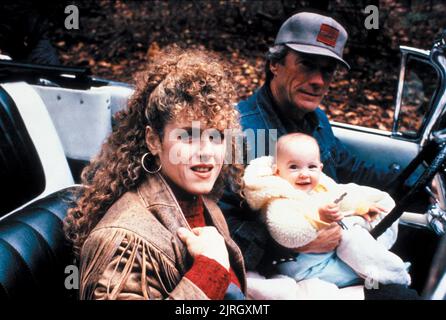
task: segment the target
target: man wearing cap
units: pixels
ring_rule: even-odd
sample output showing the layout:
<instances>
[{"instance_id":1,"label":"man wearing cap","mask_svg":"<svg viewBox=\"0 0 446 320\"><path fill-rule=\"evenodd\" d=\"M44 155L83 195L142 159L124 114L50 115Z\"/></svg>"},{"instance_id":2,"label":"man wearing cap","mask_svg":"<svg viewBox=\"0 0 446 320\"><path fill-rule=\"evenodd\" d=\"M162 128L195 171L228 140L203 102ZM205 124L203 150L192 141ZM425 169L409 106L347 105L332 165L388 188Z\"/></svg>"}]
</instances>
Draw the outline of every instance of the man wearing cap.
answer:
<instances>
[{"instance_id":1,"label":"man wearing cap","mask_svg":"<svg viewBox=\"0 0 446 320\"><path fill-rule=\"evenodd\" d=\"M253 95L248 100L240 102L237 107L241 115L241 122L243 129L277 129L277 138L289 132L304 132L315 137L321 148L321 155L326 173L335 180L342 182L356 182L382 188L384 183L391 182L379 175L366 164L358 161L334 136L326 115L318 106L327 92L337 66L349 68L347 62L343 60L342 55L347 38L347 32L339 23L332 18L313 13L303 12L291 17L283 24L278 33L274 45L267 53L266 74L266 83ZM274 150L273 146L267 146L267 153Z\"/></svg>"},{"instance_id":2,"label":"man wearing cap","mask_svg":"<svg viewBox=\"0 0 446 320\"><path fill-rule=\"evenodd\" d=\"M255 151L255 157L263 156L262 151L266 150L265 154L272 154L275 150L275 135L280 136L293 132L304 132L314 137L319 143L324 172L338 182L345 183L352 182L382 188L394 178L393 174L383 169L358 161L334 135L326 115L318 106L327 92L337 66L349 68L348 64L342 57L344 47L348 37L345 28L332 18L315 13L303 12L294 15L284 22L277 35L274 46L269 49L267 55L265 84L246 100L240 102L237 106L241 116L240 120L244 131L251 129L255 132L255 144L266 142L265 148L259 148L251 142L250 149ZM269 264L271 259L276 259L277 255L270 257L271 252L281 254L279 249L273 244L265 228L258 218L257 214L251 212L245 204L240 205L240 200L228 192L223 198L220 205L226 217L233 237L243 252L247 270L258 270ZM307 252L320 253L334 250L341 240L341 228L334 224L333 227L321 230L315 240L304 247L296 248L296 252ZM265 138L257 137L266 131Z\"/></svg>"}]
</instances>

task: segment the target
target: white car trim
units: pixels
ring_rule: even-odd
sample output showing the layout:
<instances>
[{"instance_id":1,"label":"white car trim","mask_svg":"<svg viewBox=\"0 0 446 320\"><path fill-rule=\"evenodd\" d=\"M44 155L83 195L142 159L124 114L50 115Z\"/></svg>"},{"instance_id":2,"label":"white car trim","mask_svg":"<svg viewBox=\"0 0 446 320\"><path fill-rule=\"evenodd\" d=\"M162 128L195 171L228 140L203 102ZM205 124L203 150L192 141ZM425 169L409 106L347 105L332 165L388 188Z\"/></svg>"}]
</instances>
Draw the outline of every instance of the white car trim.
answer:
<instances>
[{"instance_id":1,"label":"white car trim","mask_svg":"<svg viewBox=\"0 0 446 320\"><path fill-rule=\"evenodd\" d=\"M11 97L15 103L27 129L30 137L33 142L40 159L43 169L45 177L45 189L37 198L43 197L56 191L67 187L73 185L74 181L63 150L61 142L44 103L35 90L29 85L24 82L17 82L15 83L9 83L1 85Z\"/></svg>"},{"instance_id":2,"label":"white car trim","mask_svg":"<svg viewBox=\"0 0 446 320\"><path fill-rule=\"evenodd\" d=\"M363 132L376 134L390 137L392 132L378 129L370 128L344 123L334 121L330 121L330 124L334 127L344 128L347 129L359 131Z\"/></svg>"},{"instance_id":3,"label":"white car trim","mask_svg":"<svg viewBox=\"0 0 446 320\"><path fill-rule=\"evenodd\" d=\"M89 161L92 157L98 153L104 141L111 131L111 120L110 93L105 91L80 90L52 87L36 86L32 86L40 96L46 106L61 141L66 156L72 159Z\"/></svg>"}]
</instances>

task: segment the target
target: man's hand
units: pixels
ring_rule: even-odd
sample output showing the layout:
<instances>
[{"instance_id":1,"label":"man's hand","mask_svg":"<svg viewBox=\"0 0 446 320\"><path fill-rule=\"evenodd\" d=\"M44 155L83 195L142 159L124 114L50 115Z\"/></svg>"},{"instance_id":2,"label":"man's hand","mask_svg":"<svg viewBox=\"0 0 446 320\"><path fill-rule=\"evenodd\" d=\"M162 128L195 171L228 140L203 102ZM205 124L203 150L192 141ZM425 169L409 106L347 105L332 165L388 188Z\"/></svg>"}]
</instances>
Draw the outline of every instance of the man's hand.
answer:
<instances>
[{"instance_id":1,"label":"man's hand","mask_svg":"<svg viewBox=\"0 0 446 320\"><path fill-rule=\"evenodd\" d=\"M342 235L341 231L341 227L336 223L332 223L329 227L319 230L318 234L316 239L306 245L299 248L294 249L295 252L302 253L325 253L333 250L339 245Z\"/></svg>"},{"instance_id":2,"label":"man's hand","mask_svg":"<svg viewBox=\"0 0 446 320\"><path fill-rule=\"evenodd\" d=\"M339 204L333 202L322 206L319 209L319 216L322 221L330 223L333 222L339 221L343 219L343 214L339 212L340 208Z\"/></svg>"},{"instance_id":3,"label":"man's hand","mask_svg":"<svg viewBox=\"0 0 446 320\"><path fill-rule=\"evenodd\" d=\"M228 270L230 266L229 261L229 257L224 238L220 234L215 227L198 227L200 228L195 228L191 231L185 228L179 228L177 232L179 237L185 244L189 253L193 258L199 255L202 255L215 260L221 265Z\"/></svg>"},{"instance_id":4,"label":"man's hand","mask_svg":"<svg viewBox=\"0 0 446 320\"><path fill-rule=\"evenodd\" d=\"M363 215L360 215L368 222L370 222L377 218L380 214L385 214L389 212L384 208L378 205L375 204L370 206L367 213Z\"/></svg>"}]
</instances>

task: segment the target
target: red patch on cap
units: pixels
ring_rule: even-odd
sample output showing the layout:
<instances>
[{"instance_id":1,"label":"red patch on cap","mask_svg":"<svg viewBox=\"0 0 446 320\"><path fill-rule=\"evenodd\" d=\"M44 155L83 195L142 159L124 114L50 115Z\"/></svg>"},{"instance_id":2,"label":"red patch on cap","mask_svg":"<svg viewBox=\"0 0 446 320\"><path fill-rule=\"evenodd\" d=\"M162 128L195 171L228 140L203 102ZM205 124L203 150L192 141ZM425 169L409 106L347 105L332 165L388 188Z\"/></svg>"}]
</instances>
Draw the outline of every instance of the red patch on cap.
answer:
<instances>
[{"instance_id":1,"label":"red patch on cap","mask_svg":"<svg viewBox=\"0 0 446 320\"><path fill-rule=\"evenodd\" d=\"M339 30L329 25L325 24L321 24L319 33L316 40L332 47L335 47L337 39L339 34Z\"/></svg>"}]
</instances>

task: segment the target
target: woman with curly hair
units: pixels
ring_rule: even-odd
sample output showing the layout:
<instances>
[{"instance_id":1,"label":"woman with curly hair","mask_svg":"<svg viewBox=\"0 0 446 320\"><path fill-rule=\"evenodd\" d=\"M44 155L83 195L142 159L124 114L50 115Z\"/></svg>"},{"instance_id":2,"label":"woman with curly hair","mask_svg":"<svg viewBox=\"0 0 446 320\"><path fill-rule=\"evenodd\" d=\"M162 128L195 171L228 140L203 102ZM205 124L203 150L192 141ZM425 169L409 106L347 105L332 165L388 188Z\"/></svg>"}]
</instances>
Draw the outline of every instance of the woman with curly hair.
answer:
<instances>
[{"instance_id":1,"label":"woman with curly hair","mask_svg":"<svg viewBox=\"0 0 446 320\"><path fill-rule=\"evenodd\" d=\"M117 114L115 128L98 155L84 170L82 177L85 186L75 207L70 210L65 221L65 231L80 259L80 299L205 299L242 298L245 291L245 274L242 255L236 244L231 240L225 220L216 203L226 183L239 190L243 165L235 165L236 145L234 136L224 134L233 129L239 129L238 115L233 107L234 91L226 68L206 53L173 50L162 54L161 58L151 63L142 83L138 85L126 109Z\"/></svg>"}]
</instances>

